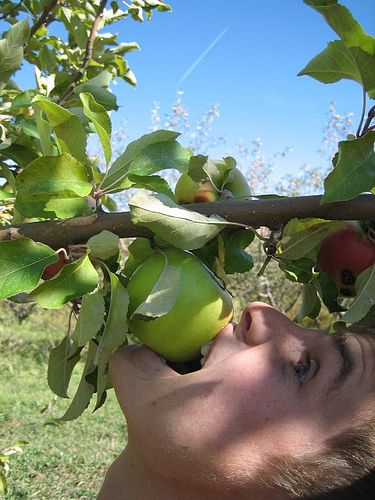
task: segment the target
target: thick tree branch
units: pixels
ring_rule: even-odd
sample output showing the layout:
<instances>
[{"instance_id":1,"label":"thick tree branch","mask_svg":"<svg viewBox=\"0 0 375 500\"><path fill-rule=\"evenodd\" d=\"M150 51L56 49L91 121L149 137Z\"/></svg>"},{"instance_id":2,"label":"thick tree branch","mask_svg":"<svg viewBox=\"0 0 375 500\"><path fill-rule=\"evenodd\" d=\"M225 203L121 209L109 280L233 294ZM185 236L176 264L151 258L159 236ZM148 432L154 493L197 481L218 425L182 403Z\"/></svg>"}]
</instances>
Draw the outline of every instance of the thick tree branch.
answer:
<instances>
[{"instance_id":1,"label":"thick tree branch","mask_svg":"<svg viewBox=\"0 0 375 500\"><path fill-rule=\"evenodd\" d=\"M53 8L57 5L58 1L59 0L51 0L43 9L41 16L39 18L31 28L30 31L30 37L32 37L40 27L48 21L51 22L53 18L50 18L50 14Z\"/></svg>"},{"instance_id":2,"label":"thick tree branch","mask_svg":"<svg viewBox=\"0 0 375 500\"><path fill-rule=\"evenodd\" d=\"M207 215L217 214L229 221L236 222L253 227L267 226L271 229L277 229L292 218L296 217L300 218L315 217L336 220L375 220L375 196L364 194L348 201L320 205L320 195L289 198L278 198L249 201L226 200L217 202L186 205L185 208ZM92 236L104 230L108 230L122 237L150 236L149 232L145 229L132 224L129 212L121 213L100 213L89 216L63 220L29 223L0 229L0 241L13 240L24 236L36 241L42 242L56 248L69 244L85 243Z\"/></svg>"},{"instance_id":3,"label":"thick tree branch","mask_svg":"<svg viewBox=\"0 0 375 500\"><path fill-rule=\"evenodd\" d=\"M61 96L59 100L59 104L63 104L67 96L71 94L71 93L82 77L85 73L89 62L92 58L94 42L96 37L102 15L106 5L107 0L102 0L100 4L95 18L87 41L84 59L81 68L74 74L70 83L64 92Z\"/></svg>"}]
</instances>

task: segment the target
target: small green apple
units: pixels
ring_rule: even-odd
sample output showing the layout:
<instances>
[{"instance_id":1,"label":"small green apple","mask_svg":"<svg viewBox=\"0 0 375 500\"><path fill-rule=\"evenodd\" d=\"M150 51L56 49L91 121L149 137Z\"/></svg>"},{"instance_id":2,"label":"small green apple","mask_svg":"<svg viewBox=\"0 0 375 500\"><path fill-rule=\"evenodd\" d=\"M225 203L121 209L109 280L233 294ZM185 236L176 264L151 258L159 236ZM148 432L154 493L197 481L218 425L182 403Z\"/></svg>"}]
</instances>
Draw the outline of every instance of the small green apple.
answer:
<instances>
[{"instance_id":1,"label":"small green apple","mask_svg":"<svg viewBox=\"0 0 375 500\"><path fill-rule=\"evenodd\" d=\"M220 193L209 180L201 183L196 183L188 174L183 173L176 184L175 193L176 201L180 204L186 204L202 202L208 202L217 201L221 199Z\"/></svg>"},{"instance_id":2,"label":"small green apple","mask_svg":"<svg viewBox=\"0 0 375 500\"><path fill-rule=\"evenodd\" d=\"M251 196L250 188L244 176L240 170L235 167L230 173L227 181L224 185L224 189L232 194L234 198L246 198Z\"/></svg>"},{"instance_id":3,"label":"small green apple","mask_svg":"<svg viewBox=\"0 0 375 500\"><path fill-rule=\"evenodd\" d=\"M168 259L168 265L180 268L180 282L179 287L176 291L176 300L169 313L154 319L144 320L137 317L132 318L133 313L147 298L158 279L165 265L165 257L160 253L154 253L143 262L132 275L128 284L129 302L129 323L130 330L140 341L169 361L189 361L199 357L201 347L213 338L226 325L231 321L233 314L233 305L229 293L222 288L214 276L199 259L190 253L182 250L170 248L162 250Z\"/></svg>"},{"instance_id":4,"label":"small green apple","mask_svg":"<svg viewBox=\"0 0 375 500\"><path fill-rule=\"evenodd\" d=\"M212 179L212 183L209 179L201 182L196 182L186 173L182 174L176 183L175 192L176 203L185 204L193 203L218 201L224 198L246 198L252 195L248 184L244 176L239 169L233 168L229 170L225 163L220 161L214 161L217 168L216 174Z\"/></svg>"}]
</instances>

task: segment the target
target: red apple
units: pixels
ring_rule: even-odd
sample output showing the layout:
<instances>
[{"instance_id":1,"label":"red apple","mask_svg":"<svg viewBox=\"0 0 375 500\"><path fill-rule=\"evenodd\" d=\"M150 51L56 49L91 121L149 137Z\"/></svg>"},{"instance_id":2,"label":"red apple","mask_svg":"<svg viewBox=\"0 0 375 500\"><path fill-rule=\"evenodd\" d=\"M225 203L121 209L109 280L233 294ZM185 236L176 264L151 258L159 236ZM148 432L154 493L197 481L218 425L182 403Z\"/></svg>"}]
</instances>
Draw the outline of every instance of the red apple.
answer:
<instances>
[{"instance_id":1,"label":"red apple","mask_svg":"<svg viewBox=\"0 0 375 500\"><path fill-rule=\"evenodd\" d=\"M318 268L332 277L339 287L340 294L344 296L355 296L356 292L355 287L355 280L360 273L375 263L375 244L368 239L367 235L360 227L353 224L348 224L347 228L338 231L326 238L321 244L317 260Z\"/></svg>"}]
</instances>

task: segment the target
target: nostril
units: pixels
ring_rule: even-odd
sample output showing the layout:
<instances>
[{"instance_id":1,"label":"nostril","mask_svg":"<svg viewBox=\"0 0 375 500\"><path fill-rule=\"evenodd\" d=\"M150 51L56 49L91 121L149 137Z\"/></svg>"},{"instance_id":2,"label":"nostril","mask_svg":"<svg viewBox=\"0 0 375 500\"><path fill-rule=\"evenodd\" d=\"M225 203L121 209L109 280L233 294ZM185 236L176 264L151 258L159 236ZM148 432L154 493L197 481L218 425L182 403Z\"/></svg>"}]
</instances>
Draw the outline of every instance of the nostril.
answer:
<instances>
[{"instance_id":1,"label":"nostril","mask_svg":"<svg viewBox=\"0 0 375 500\"><path fill-rule=\"evenodd\" d=\"M245 311L244 318L244 323L245 331L248 331L250 329L251 323L251 315L249 311Z\"/></svg>"}]
</instances>

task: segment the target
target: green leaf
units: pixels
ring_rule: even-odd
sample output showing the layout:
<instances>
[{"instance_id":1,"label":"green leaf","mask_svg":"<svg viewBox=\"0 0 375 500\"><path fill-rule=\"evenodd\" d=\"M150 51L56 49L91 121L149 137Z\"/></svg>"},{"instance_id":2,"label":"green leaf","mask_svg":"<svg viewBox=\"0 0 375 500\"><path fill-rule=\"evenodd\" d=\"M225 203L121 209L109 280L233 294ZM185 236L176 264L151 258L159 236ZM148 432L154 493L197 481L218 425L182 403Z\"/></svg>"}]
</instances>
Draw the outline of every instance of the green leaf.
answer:
<instances>
[{"instance_id":1,"label":"green leaf","mask_svg":"<svg viewBox=\"0 0 375 500\"><path fill-rule=\"evenodd\" d=\"M141 188L163 194L174 200L174 195L167 181L163 178L159 176L155 175L145 176L143 175L129 174L128 179L132 184L131 185L132 188Z\"/></svg>"},{"instance_id":2,"label":"green leaf","mask_svg":"<svg viewBox=\"0 0 375 500\"><path fill-rule=\"evenodd\" d=\"M29 164L16 178L17 197L15 206L20 213L27 217L66 218L78 216L88 212L86 196L90 194L92 188L86 168L68 153L64 153L58 156L46 156L38 158Z\"/></svg>"},{"instance_id":3,"label":"green leaf","mask_svg":"<svg viewBox=\"0 0 375 500\"><path fill-rule=\"evenodd\" d=\"M131 319L135 319L148 320L157 318L166 315L173 307L177 299L181 275L181 268L169 265L167 256L165 253L161 252L165 260L164 266L158 279L155 283L150 293L145 300L135 310L131 316Z\"/></svg>"},{"instance_id":4,"label":"green leaf","mask_svg":"<svg viewBox=\"0 0 375 500\"><path fill-rule=\"evenodd\" d=\"M71 338L76 342L78 346L82 346L91 339L93 339L104 323L105 305L103 296L101 292L97 290L92 293L87 294L82 297L82 303L77 323Z\"/></svg>"},{"instance_id":5,"label":"green leaf","mask_svg":"<svg viewBox=\"0 0 375 500\"><path fill-rule=\"evenodd\" d=\"M15 125L21 128L23 133L29 136L34 138L39 139L39 135L37 127L35 121L32 119L28 119L21 115L17 115L15 119Z\"/></svg>"},{"instance_id":6,"label":"green leaf","mask_svg":"<svg viewBox=\"0 0 375 500\"><path fill-rule=\"evenodd\" d=\"M368 93L370 97L375 98L375 73L372 68L375 66L375 55L371 55L357 47L349 48L341 41L334 41L329 43L326 49L312 59L302 71L298 73L298 76L307 75L323 83L333 83L343 79L353 80L361 84Z\"/></svg>"},{"instance_id":7,"label":"green leaf","mask_svg":"<svg viewBox=\"0 0 375 500\"><path fill-rule=\"evenodd\" d=\"M320 203L328 203L350 199L363 192L371 191L375 186L375 155L374 151L375 131L369 131L362 137L352 140L339 142L339 149L337 161L334 169L327 177L324 182L325 191Z\"/></svg>"},{"instance_id":8,"label":"green leaf","mask_svg":"<svg viewBox=\"0 0 375 500\"><path fill-rule=\"evenodd\" d=\"M112 352L125 342L127 337L127 318L128 304L129 300L127 291L123 286L116 275L110 272L111 290L111 298L109 310L103 334L99 343L97 355L94 362L97 364L100 358L106 353L112 354Z\"/></svg>"},{"instance_id":9,"label":"green leaf","mask_svg":"<svg viewBox=\"0 0 375 500\"><path fill-rule=\"evenodd\" d=\"M40 107L46 115L49 122L52 126L60 153L69 153L81 163L86 164L87 160L86 149L86 144L87 140L85 131L77 116L76 116L66 109L42 95L38 95L32 101L35 105Z\"/></svg>"},{"instance_id":10,"label":"green leaf","mask_svg":"<svg viewBox=\"0 0 375 500\"><path fill-rule=\"evenodd\" d=\"M53 145L51 141L52 129L48 121L43 118L43 112L38 106L34 105L34 115L41 145L42 151L44 156L54 156L54 149Z\"/></svg>"},{"instance_id":11,"label":"green leaf","mask_svg":"<svg viewBox=\"0 0 375 500\"><path fill-rule=\"evenodd\" d=\"M43 45L39 52L39 59L41 66L42 71L46 72L47 73L54 73L57 68L58 65L56 55L57 55L55 51L50 49L49 49L47 45Z\"/></svg>"},{"instance_id":12,"label":"green leaf","mask_svg":"<svg viewBox=\"0 0 375 500\"><path fill-rule=\"evenodd\" d=\"M112 74L108 71L104 71L85 82L76 86L74 90L74 94L78 95L83 92L90 93L98 104L102 105L105 109L110 110L117 110L118 108L116 98L116 96L108 90L108 86L113 78Z\"/></svg>"},{"instance_id":13,"label":"green leaf","mask_svg":"<svg viewBox=\"0 0 375 500\"><path fill-rule=\"evenodd\" d=\"M217 162L212 160L207 156L201 155L191 156L188 167L188 174L194 182L198 183L209 180L213 182L217 189L221 189L220 180L223 181L223 176L217 165Z\"/></svg>"},{"instance_id":14,"label":"green leaf","mask_svg":"<svg viewBox=\"0 0 375 500\"><path fill-rule=\"evenodd\" d=\"M131 218L133 223L147 228L164 241L178 248L185 249L196 249L201 247L218 234L221 230L230 225L227 221L216 215L209 217L182 208L167 197L163 195L149 195L145 193L139 193L132 198L129 203L131 214Z\"/></svg>"},{"instance_id":15,"label":"green leaf","mask_svg":"<svg viewBox=\"0 0 375 500\"><path fill-rule=\"evenodd\" d=\"M10 147L12 143L12 139L10 136L10 132L4 125L0 124L0 151L5 149L6 150Z\"/></svg>"},{"instance_id":16,"label":"green leaf","mask_svg":"<svg viewBox=\"0 0 375 500\"><path fill-rule=\"evenodd\" d=\"M98 283L98 274L87 255L70 264L67 264L57 276L39 285L29 296L30 300L37 302L43 307L47 309L56 309L61 307L66 303L73 299L87 294L93 291L96 287Z\"/></svg>"},{"instance_id":17,"label":"green leaf","mask_svg":"<svg viewBox=\"0 0 375 500\"><path fill-rule=\"evenodd\" d=\"M323 16L329 25L340 37L348 47L359 47L370 54L375 54L375 39L367 34L366 33L361 26L353 17L347 8L337 3L337 0L332 0L327 2L327 0L304 0L304 3L310 6Z\"/></svg>"},{"instance_id":18,"label":"green leaf","mask_svg":"<svg viewBox=\"0 0 375 500\"><path fill-rule=\"evenodd\" d=\"M35 242L27 238L22 238L12 241L5 241L0 243L0 300L17 294L21 292L27 292L34 289L37 285L44 269L48 265L58 261L58 257L55 251L46 245Z\"/></svg>"},{"instance_id":19,"label":"green leaf","mask_svg":"<svg viewBox=\"0 0 375 500\"><path fill-rule=\"evenodd\" d=\"M91 256L99 259L106 260L113 256L117 255L119 251L119 237L115 234L109 231L105 230L100 233L92 237L88 240L87 245L90 250L90 254Z\"/></svg>"},{"instance_id":20,"label":"green leaf","mask_svg":"<svg viewBox=\"0 0 375 500\"><path fill-rule=\"evenodd\" d=\"M114 350L125 343L127 339L127 316L129 300L127 292L115 274L110 273L111 289L111 300L107 319L103 334L100 340L94 363L98 365L97 386L97 402L94 411L98 409L104 401L104 397L106 389L109 384L108 363L110 357Z\"/></svg>"},{"instance_id":21,"label":"green leaf","mask_svg":"<svg viewBox=\"0 0 375 500\"><path fill-rule=\"evenodd\" d=\"M12 160L15 164L21 168L25 168L29 163L39 156L32 150L27 147L22 146L17 144L13 144L5 150L4 154L0 154L5 160Z\"/></svg>"},{"instance_id":22,"label":"green leaf","mask_svg":"<svg viewBox=\"0 0 375 500\"><path fill-rule=\"evenodd\" d=\"M111 123L110 118L104 107L96 102L93 96L88 93L83 92L78 95L83 105L83 109L85 114L91 121L94 125L102 145L107 165L109 164L112 155L111 146Z\"/></svg>"},{"instance_id":23,"label":"green leaf","mask_svg":"<svg viewBox=\"0 0 375 500\"><path fill-rule=\"evenodd\" d=\"M21 65L23 60L24 54L23 47L29 38L30 34L30 30L28 18L26 18L10 27L5 36L0 42L0 88L3 88L10 77Z\"/></svg>"},{"instance_id":24,"label":"green leaf","mask_svg":"<svg viewBox=\"0 0 375 500\"><path fill-rule=\"evenodd\" d=\"M130 143L122 155L118 157L108 171L100 187L106 191L118 191L132 186L127 177L130 173L138 175L151 175L161 170L173 168L182 171L186 167L191 154L190 151L183 147L175 140L179 135L179 133L163 130L160 130L144 135L137 140Z\"/></svg>"},{"instance_id":25,"label":"green leaf","mask_svg":"<svg viewBox=\"0 0 375 500\"><path fill-rule=\"evenodd\" d=\"M327 221L322 219L314 218L298 219L294 218L287 223L283 230L283 236L281 240L278 244L277 252L277 256L285 260L298 260L303 257L306 257L315 260L321 241L334 232L341 228L346 228L345 223L336 221Z\"/></svg>"},{"instance_id":26,"label":"green leaf","mask_svg":"<svg viewBox=\"0 0 375 500\"><path fill-rule=\"evenodd\" d=\"M254 265L253 257L246 251L247 248L253 240L255 235L254 231L247 229L241 229L240 230L230 231L226 230L221 233L224 241L225 254L224 263L224 269L227 274L240 273L246 272L252 269Z\"/></svg>"},{"instance_id":27,"label":"green leaf","mask_svg":"<svg viewBox=\"0 0 375 500\"><path fill-rule=\"evenodd\" d=\"M30 89L25 91L21 92L13 99L12 104L12 109L14 109L27 108L31 106L31 93Z\"/></svg>"},{"instance_id":28,"label":"green leaf","mask_svg":"<svg viewBox=\"0 0 375 500\"><path fill-rule=\"evenodd\" d=\"M317 290L324 304L327 308L330 313L335 312L342 312L346 310L338 302L339 289L336 283L328 274L323 272L319 272L317 279L314 279L313 283Z\"/></svg>"},{"instance_id":29,"label":"green leaf","mask_svg":"<svg viewBox=\"0 0 375 500\"><path fill-rule=\"evenodd\" d=\"M59 420L68 421L78 418L88 406L95 389L95 387L87 381L88 375L92 373L95 368L93 361L97 349L97 345L94 341L90 341L86 357L85 365L83 371L80 382L74 397L70 405L64 414Z\"/></svg>"},{"instance_id":30,"label":"green leaf","mask_svg":"<svg viewBox=\"0 0 375 500\"><path fill-rule=\"evenodd\" d=\"M152 254L155 250L151 245L150 240L143 238L136 238L128 247L128 257L126 260L124 267L124 275L129 278L142 262Z\"/></svg>"},{"instance_id":31,"label":"green leaf","mask_svg":"<svg viewBox=\"0 0 375 500\"><path fill-rule=\"evenodd\" d=\"M80 359L80 350L77 344L70 339L68 335L64 337L64 338L59 345L58 345L50 351L48 366L48 384L52 391L57 395L63 398L68 398L67 390L69 385L73 369Z\"/></svg>"},{"instance_id":32,"label":"green leaf","mask_svg":"<svg viewBox=\"0 0 375 500\"><path fill-rule=\"evenodd\" d=\"M298 322L302 321L306 317L313 319L318 316L321 308L321 304L315 288L313 284L308 283L303 285L302 292L302 303L301 308L294 320Z\"/></svg>"},{"instance_id":33,"label":"green leaf","mask_svg":"<svg viewBox=\"0 0 375 500\"><path fill-rule=\"evenodd\" d=\"M287 279L293 282L308 283L312 280L316 273L314 273L313 269L314 265L314 261L310 259L306 258L300 258L300 259L289 261L291 260L280 260L279 265L280 269L285 273Z\"/></svg>"},{"instance_id":34,"label":"green leaf","mask_svg":"<svg viewBox=\"0 0 375 500\"><path fill-rule=\"evenodd\" d=\"M342 316L342 320L350 323L354 323L359 321L366 316L366 315L375 304L375 264L362 272L356 279L356 286L357 296L346 313Z\"/></svg>"},{"instance_id":35,"label":"green leaf","mask_svg":"<svg viewBox=\"0 0 375 500\"><path fill-rule=\"evenodd\" d=\"M15 179L13 173L10 169L6 163L0 163L0 168L1 176L4 177L12 190L13 195L15 195L16 191Z\"/></svg>"}]
</instances>

